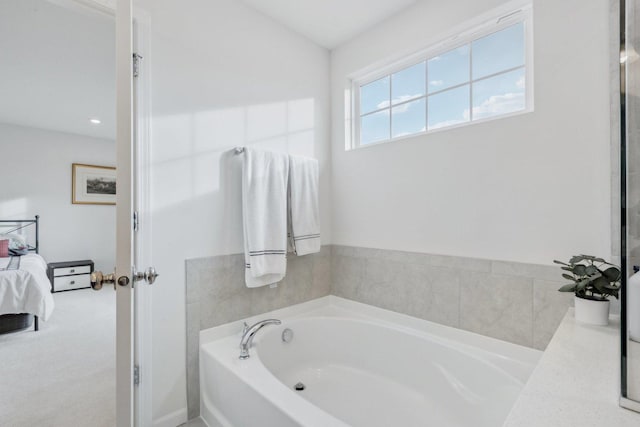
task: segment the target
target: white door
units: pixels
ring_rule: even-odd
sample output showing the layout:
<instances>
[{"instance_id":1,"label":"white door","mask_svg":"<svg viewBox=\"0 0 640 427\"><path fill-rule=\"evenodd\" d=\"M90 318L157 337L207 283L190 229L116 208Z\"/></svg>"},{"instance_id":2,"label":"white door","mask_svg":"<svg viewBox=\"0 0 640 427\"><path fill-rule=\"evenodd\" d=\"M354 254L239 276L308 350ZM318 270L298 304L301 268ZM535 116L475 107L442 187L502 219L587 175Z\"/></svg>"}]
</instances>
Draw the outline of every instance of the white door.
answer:
<instances>
[{"instance_id":1,"label":"white door","mask_svg":"<svg viewBox=\"0 0 640 427\"><path fill-rule=\"evenodd\" d=\"M116 140L117 162L116 247L116 272L111 278L116 284L116 422L118 427L146 426L151 424L150 380L141 381L143 368L150 373L150 287L157 275L151 265L150 252L149 179L149 143L148 120L144 120L148 103L142 93L148 94L138 77L138 65L143 56L146 44L141 25L134 18L132 0L116 0L116 110L117 125Z\"/></svg>"},{"instance_id":2,"label":"white door","mask_svg":"<svg viewBox=\"0 0 640 427\"><path fill-rule=\"evenodd\" d=\"M134 383L133 379L134 369L134 301L132 267L134 263L133 230L132 224L133 212L133 182L132 178L133 168L133 129L132 20L130 0L118 0L116 4L116 107L117 129L116 135L117 167L116 246L116 278L126 277L130 280L124 280L116 288L117 295L116 300L116 421L118 427L134 426Z\"/></svg>"},{"instance_id":3,"label":"white door","mask_svg":"<svg viewBox=\"0 0 640 427\"><path fill-rule=\"evenodd\" d=\"M117 158L117 202L116 225L117 230L116 247L116 316L116 419L118 427L142 426L147 425L150 418L147 388L140 379L145 357L147 357L145 342L150 321L148 314L149 289L147 285L154 283L156 273L150 266L145 236L148 236L149 222L144 220L147 210L148 191L146 175L148 154L145 127L139 125L138 84L134 69L141 43L137 36L131 0L116 0L116 49L117 131L116 136Z\"/></svg>"}]
</instances>

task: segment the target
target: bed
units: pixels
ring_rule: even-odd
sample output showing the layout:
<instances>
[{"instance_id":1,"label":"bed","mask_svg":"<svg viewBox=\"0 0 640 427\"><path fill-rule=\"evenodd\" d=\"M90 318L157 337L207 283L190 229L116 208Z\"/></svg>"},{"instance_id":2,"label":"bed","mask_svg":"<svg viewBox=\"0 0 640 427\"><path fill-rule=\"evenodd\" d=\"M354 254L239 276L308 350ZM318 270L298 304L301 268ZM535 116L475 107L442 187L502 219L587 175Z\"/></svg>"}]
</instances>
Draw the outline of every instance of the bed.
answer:
<instances>
[{"instance_id":1,"label":"bed","mask_svg":"<svg viewBox=\"0 0 640 427\"><path fill-rule=\"evenodd\" d=\"M32 244L25 243L22 255L15 254L5 257L0 257L0 334L27 328L33 323L35 331L39 330L39 319L47 321L54 308L54 302L50 291L51 286L46 273L47 265L45 261L39 254L39 218L37 215L34 219L26 220L0 220L0 240L4 240L6 237L20 235L26 237L31 236Z\"/></svg>"}]
</instances>

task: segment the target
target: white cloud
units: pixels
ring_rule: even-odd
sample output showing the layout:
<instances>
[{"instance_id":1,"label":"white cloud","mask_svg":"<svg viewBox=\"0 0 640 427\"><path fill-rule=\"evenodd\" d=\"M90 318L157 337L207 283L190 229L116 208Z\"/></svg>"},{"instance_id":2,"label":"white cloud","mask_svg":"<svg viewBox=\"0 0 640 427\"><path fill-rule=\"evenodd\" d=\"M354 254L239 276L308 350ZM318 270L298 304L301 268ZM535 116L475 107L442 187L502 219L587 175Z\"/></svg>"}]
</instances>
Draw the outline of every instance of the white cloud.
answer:
<instances>
[{"instance_id":1,"label":"white cloud","mask_svg":"<svg viewBox=\"0 0 640 427\"><path fill-rule=\"evenodd\" d=\"M468 117L464 119L455 119L447 120L430 125L430 130L446 127L462 123L468 121Z\"/></svg>"},{"instance_id":2,"label":"white cloud","mask_svg":"<svg viewBox=\"0 0 640 427\"><path fill-rule=\"evenodd\" d=\"M408 132L401 132L393 135L394 138L399 137L407 136L409 135L413 135L417 133L425 132L426 130L426 126L423 126L420 130Z\"/></svg>"},{"instance_id":3,"label":"white cloud","mask_svg":"<svg viewBox=\"0 0 640 427\"><path fill-rule=\"evenodd\" d=\"M422 96L421 94L416 94L414 95L404 95L397 97L393 99L393 105L400 103ZM412 104L408 103L394 108L394 112L404 112L408 110ZM390 103L386 100L381 102L377 106L378 109L388 108Z\"/></svg>"},{"instance_id":4,"label":"white cloud","mask_svg":"<svg viewBox=\"0 0 640 427\"><path fill-rule=\"evenodd\" d=\"M508 93L501 95L496 95L489 98L480 105L473 108L473 119L479 119L514 112L525 108L524 97L524 93L520 92L518 93ZM464 111L461 119L452 119L446 120L430 125L430 130L451 126L469 121L470 117L470 111L467 107Z\"/></svg>"},{"instance_id":5,"label":"white cloud","mask_svg":"<svg viewBox=\"0 0 640 427\"><path fill-rule=\"evenodd\" d=\"M431 80L429 83L429 85L438 87L443 85L443 80Z\"/></svg>"},{"instance_id":6,"label":"white cloud","mask_svg":"<svg viewBox=\"0 0 640 427\"><path fill-rule=\"evenodd\" d=\"M492 96L481 104L479 106L473 107L473 115L474 119L478 119L512 112L520 110L524 108L524 93L521 92L517 93L508 93L501 95Z\"/></svg>"},{"instance_id":7,"label":"white cloud","mask_svg":"<svg viewBox=\"0 0 640 427\"><path fill-rule=\"evenodd\" d=\"M393 135L394 138L399 137L407 136L412 134L412 132L403 132Z\"/></svg>"},{"instance_id":8,"label":"white cloud","mask_svg":"<svg viewBox=\"0 0 640 427\"><path fill-rule=\"evenodd\" d=\"M461 56L467 56L469 53L469 47L468 45L464 45L459 47L452 50L446 52L441 55L439 55L429 59L429 62L442 60L444 55L445 56L449 55L453 52Z\"/></svg>"},{"instance_id":9,"label":"white cloud","mask_svg":"<svg viewBox=\"0 0 640 427\"><path fill-rule=\"evenodd\" d=\"M516 85L516 87L520 89L524 89L525 87L525 76L523 75L517 80Z\"/></svg>"}]
</instances>

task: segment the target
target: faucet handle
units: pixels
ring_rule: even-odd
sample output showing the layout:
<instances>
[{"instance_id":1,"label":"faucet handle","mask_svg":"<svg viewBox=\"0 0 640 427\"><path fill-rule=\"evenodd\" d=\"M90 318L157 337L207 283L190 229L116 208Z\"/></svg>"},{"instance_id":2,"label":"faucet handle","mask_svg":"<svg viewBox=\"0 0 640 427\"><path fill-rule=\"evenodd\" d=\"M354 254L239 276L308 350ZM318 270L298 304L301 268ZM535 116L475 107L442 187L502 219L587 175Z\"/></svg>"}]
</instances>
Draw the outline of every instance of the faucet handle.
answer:
<instances>
[{"instance_id":1,"label":"faucet handle","mask_svg":"<svg viewBox=\"0 0 640 427\"><path fill-rule=\"evenodd\" d=\"M249 325L245 322L243 322L243 326L242 335L245 335L249 329Z\"/></svg>"}]
</instances>

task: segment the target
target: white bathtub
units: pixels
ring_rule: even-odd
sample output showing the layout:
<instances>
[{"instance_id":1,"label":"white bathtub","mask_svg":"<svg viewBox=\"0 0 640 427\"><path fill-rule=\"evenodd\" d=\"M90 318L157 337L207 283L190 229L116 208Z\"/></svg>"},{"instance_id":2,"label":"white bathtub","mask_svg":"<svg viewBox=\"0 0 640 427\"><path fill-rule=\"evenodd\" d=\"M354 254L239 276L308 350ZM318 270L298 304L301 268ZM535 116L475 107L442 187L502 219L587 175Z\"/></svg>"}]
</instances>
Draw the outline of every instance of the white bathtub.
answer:
<instances>
[{"instance_id":1,"label":"white bathtub","mask_svg":"<svg viewBox=\"0 0 640 427\"><path fill-rule=\"evenodd\" d=\"M201 414L210 427L227 426L239 427L338 426L372 427L453 426L493 427L502 425L522 388L540 358L541 352L381 309L331 296L247 319L247 323L274 317L283 321L279 326L267 326L257 333L248 360L238 360L241 322L221 326L201 332L200 366ZM286 344L281 338L284 328L293 330L293 339ZM305 391L295 391L293 387L298 382L305 383Z\"/></svg>"}]
</instances>

